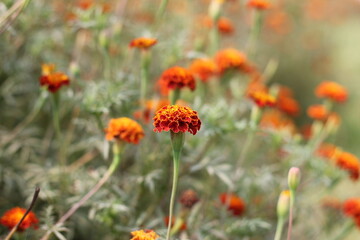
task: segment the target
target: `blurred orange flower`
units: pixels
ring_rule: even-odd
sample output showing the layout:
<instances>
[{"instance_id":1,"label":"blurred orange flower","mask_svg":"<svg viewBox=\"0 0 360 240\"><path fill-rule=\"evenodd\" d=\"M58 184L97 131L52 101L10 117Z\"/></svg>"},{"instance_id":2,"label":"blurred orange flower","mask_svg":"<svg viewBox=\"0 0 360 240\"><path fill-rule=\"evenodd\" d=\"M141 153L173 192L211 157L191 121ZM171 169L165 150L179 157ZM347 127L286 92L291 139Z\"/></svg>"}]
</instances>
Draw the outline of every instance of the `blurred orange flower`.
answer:
<instances>
[{"instance_id":1,"label":"blurred orange flower","mask_svg":"<svg viewBox=\"0 0 360 240\"><path fill-rule=\"evenodd\" d=\"M329 112L328 111L324 105L319 105L319 104L317 105L313 105L308 108L307 111L308 116L313 119L318 120L325 120L329 116Z\"/></svg>"},{"instance_id":2,"label":"blurred orange flower","mask_svg":"<svg viewBox=\"0 0 360 240\"><path fill-rule=\"evenodd\" d=\"M336 162L337 166L338 166L342 169L346 170L349 174L351 179L353 180L357 180L359 178L360 168L360 163L358 158L354 155L350 153L346 152L341 152L337 157Z\"/></svg>"},{"instance_id":3,"label":"blurred orange flower","mask_svg":"<svg viewBox=\"0 0 360 240\"><path fill-rule=\"evenodd\" d=\"M288 33L291 31L292 25L291 19L287 13L281 10L278 10L271 12L267 17L265 22L266 26L278 34L279 34L283 35Z\"/></svg>"},{"instance_id":4,"label":"blurred orange flower","mask_svg":"<svg viewBox=\"0 0 360 240\"><path fill-rule=\"evenodd\" d=\"M279 89L279 91L277 97L277 108L283 112L293 117L298 115L300 111L300 108L298 102L294 99L292 90L289 88L284 86L280 86Z\"/></svg>"},{"instance_id":5,"label":"blurred orange flower","mask_svg":"<svg viewBox=\"0 0 360 240\"><path fill-rule=\"evenodd\" d=\"M193 207L199 200L199 199L196 192L190 189L183 192L182 193L180 197L180 202L185 208L189 208L189 209Z\"/></svg>"},{"instance_id":6,"label":"blurred orange flower","mask_svg":"<svg viewBox=\"0 0 360 240\"><path fill-rule=\"evenodd\" d=\"M183 222L179 230L183 231L187 229L187 224L184 222ZM167 226L169 225L169 220L170 220L169 216L165 216L167 217L164 217L164 221L166 227ZM173 227L176 221L176 219L174 216L171 221L171 227Z\"/></svg>"},{"instance_id":7,"label":"blurred orange flower","mask_svg":"<svg viewBox=\"0 0 360 240\"><path fill-rule=\"evenodd\" d=\"M276 109L270 109L272 110L265 111L262 115L260 122L260 126L263 128L267 128L281 130L285 130L293 134L294 133L296 132L296 127L293 121L283 113Z\"/></svg>"},{"instance_id":8,"label":"blurred orange flower","mask_svg":"<svg viewBox=\"0 0 360 240\"><path fill-rule=\"evenodd\" d=\"M216 75L217 71L217 66L213 60L207 59L197 59L193 61L189 68L190 72L195 76L199 77L201 81L206 82L213 76Z\"/></svg>"},{"instance_id":9,"label":"blurred orange flower","mask_svg":"<svg viewBox=\"0 0 360 240\"><path fill-rule=\"evenodd\" d=\"M106 134L106 138L107 140L111 140L115 139L124 141L130 143L134 144L138 144L140 140L144 137L144 132L140 124L139 124L135 121L131 119L126 117L122 117L122 118L111 119L109 122L108 126L109 127L105 129Z\"/></svg>"},{"instance_id":10,"label":"blurred orange flower","mask_svg":"<svg viewBox=\"0 0 360 240\"><path fill-rule=\"evenodd\" d=\"M335 82L326 81L319 84L315 90L315 92L316 96L320 98L328 98L334 101L339 102L343 102L347 100L348 95L347 91L344 87L339 84Z\"/></svg>"},{"instance_id":11,"label":"blurred orange flower","mask_svg":"<svg viewBox=\"0 0 360 240\"><path fill-rule=\"evenodd\" d=\"M271 107L275 106L276 102L276 98L270 95L264 91L254 91L249 94L249 96L256 104L258 106L262 108L265 107Z\"/></svg>"},{"instance_id":12,"label":"blurred orange flower","mask_svg":"<svg viewBox=\"0 0 360 240\"><path fill-rule=\"evenodd\" d=\"M234 194L223 193L221 194L220 194L219 198L222 204L227 206L228 211L232 212L233 215L238 216L242 215L244 213L245 209L245 202L241 198Z\"/></svg>"},{"instance_id":13,"label":"blurred orange flower","mask_svg":"<svg viewBox=\"0 0 360 240\"><path fill-rule=\"evenodd\" d=\"M234 27L230 19L223 17L221 17L218 21L218 31L223 34L232 34L234 31Z\"/></svg>"},{"instance_id":14,"label":"blurred orange flower","mask_svg":"<svg viewBox=\"0 0 360 240\"><path fill-rule=\"evenodd\" d=\"M242 70L245 65L247 60L245 54L235 49L232 48L228 48L223 50L218 51L216 55L215 56L215 61L221 74L225 73L228 70Z\"/></svg>"},{"instance_id":15,"label":"blurred orange flower","mask_svg":"<svg viewBox=\"0 0 360 240\"><path fill-rule=\"evenodd\" d=\"M147 229L145 230L140 230L131 232L132 237L131 240L155 240L159 238L159 237L155 231Z\"/></svg>"},{"instance_id":16,"label":"blurred orange flower","mask_svg":"<svg viewBox=\"0 0 360 240\"><path fill-rule=\"evenodd\" d=\"M144 110L141 110L134 112L134 118L136 119L140 119L147 123L150 121L151 117L156 111L164 106L169 105L170 103L168 99L161 99L157 100L148 100L145 102L145 106Z\"/></svg>"},{"instance_id":17,"label":"blurred orange flower","mask_svg":"<svg viewBox=\"0 0 360 240\"><path fill-rule=\"evenodd\" d=\"M351 217L352 217L358 227L360 227L360 198L350 198L343 203L343 211L346 216Z\"/></svg>"},{"instance_id":18,"label":"blurred orange flower","mask_svg":"<svg viewBox=\"0 0 360 240\"><path fill-rule=\"evenodd\" d=\"M141 38L138 38L134 39L130 42L129 47L134 47L140 49L146 50L148 49L157 43L157 39L151 38L139 37Z\"/></svg>"},{"instance_id":19,"label":"blurred orange flower","mask_svg":"<svg viewBox=\"0 0 360 240\"><path fill-rule=\"evenodd\" d=\"M169 91L169 90L180 89L186 87L190 88L191 91L195 90L196 85L195 80L192 74L189 70L186 69L181 67L176 66L168 69L163 72L159 80L159 82L161 89L162 94L167 95Z\"/></svg>"},{"instance_id":20,"label":"blurred orange flower","mask_svg":"<svg viewBox=\"0 0 360 240\"><path fill-rule=\"evenodd\" d=\"M328 143L322 143L318 148L316 152L317 155L326 158L331 159L335 159L337 155L341 152L341 149L338 147L332 144Z\"/></svg>"},{"instance_id":21,"label":"blurred orange flower","mask_svg":"<svg viewBox=\"0 0 360 240\"><path fill-rule=\"evenodd\" d=\"M80 0L80 2L79 0L77 4L78 6L78 7L84 10L86 10L90 8L94 3L93 0Z\"/></svg>"},{"instance_id":22,"label":"blurred orange flower","mask_svg":"<svg viewBox=\"0 0 360 240\"><path fill-rule=\"evenodd\" d=\"M189 107L174 105L169 105L163 107L157 111L155 117L153 118L154 122L153 124L155 128L154 129L155 132L167 131L171 130L175 133L182 132L189 132L194 135L195 135L201 126L201 122L196 111L194 111Z\"/></svg>"},{"instance_id":23,"label":"blurred orange flower","mask_svg":"<svg viewBox=\"0 0 360 240\"><path fill-rule=\"evenodd\" d=\"M47 86L47 88L50 92L54 93L59 90L61 86L65 85L69 85L70 81L68 76L65 74L61 72L55 72L55 65L53 64L43 64L42 67L42 75L39 80L40 80L40 85L43 86Z\"/></svg>"},{"instance_id":24,"label":"blurred orange flower","mask_svg":"<svg viewBox=\"0 0 360 240\"><path fill-rule=\"evenodd\" d=\"M271 5L269 1L267 0L249 0L247 4L248 7L250 7L260 10L265 10L271 7Z\"/></svg>"},{"instance_id":25,"label":"blurred orange flower","mask_svg":"<svg viewBox=\"0 0 360 240\"><path fill-rule=\"evenodd\" d=\"M0 223L10 229L12 229L21 219L24 215L27 210L23 208L17 207L15 207L5 212L3 216L0 219ZM19 226L17 231L21 232L28 228L32 227L32 228L36 229L38 228L38 224L39 222L35 214L31 211L30 211L23 221Z\"/></svg>"}]
</instances>

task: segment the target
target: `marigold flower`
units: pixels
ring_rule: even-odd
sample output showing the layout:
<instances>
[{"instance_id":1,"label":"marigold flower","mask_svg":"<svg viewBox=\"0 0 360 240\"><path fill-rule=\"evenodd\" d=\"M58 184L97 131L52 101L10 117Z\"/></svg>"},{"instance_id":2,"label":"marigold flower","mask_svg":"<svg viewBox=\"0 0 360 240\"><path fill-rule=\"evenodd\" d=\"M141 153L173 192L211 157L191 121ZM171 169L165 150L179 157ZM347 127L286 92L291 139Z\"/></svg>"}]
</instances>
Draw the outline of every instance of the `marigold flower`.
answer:
<instances>
[{"instance_id":1,"label":"marigold flower","mask_svg":"<svg viewBox=\"0 0 360 240\"><path fill-rule=\"evenodd\" d=\"M189 132L194 135L195 135L201 126L201 122L196 111L194 111L189 107L174 105L169 105L163 107L157 111L154 118L153 117L154 122L153 124L155 128L154 129L155 132L167 131L171 130L175 133L182 132Z\"/></svg>"},{"instance_id":2,"label":"marigold flower","mask_svg":"<svg viewBox=\"0 0 360 240\"><path fill-rule=\"evenodd\" d=\"M169 105L170 103L168 99L161 99L159 100L147 100L145 103L145 108L144 110L136 111L134 114L135 119L141 119L146 123L148 123L150 120L153 113L164 106Z\"/></svg>"},{"instance_id":3,"label":"marigold flower","mask_svg":"<svg viewBox=\"0 0 360 240\"><path fill-rule=\"evenodd\" d=\"M343 102L347 100L348 96L347 90L342 86L339 84L335 82L326 81L319 84L315 90L315 92L316 96L320 98L328 98L334 101L339 102Z\"/></svg>"},{"instance_id":4,"label":"marigold flower","mask_svg":"<svg viewBox=\"0 0 360 240\"><path fill-rule=\"evenodd\" d=\"M329 113L325 106L323 105L312 105L307 109L307 113L309 117L314 119L317 120L324 120L328 117Z\"/></svg>"},{"instance_id":5,"label":"marigold flower","mask_svg":"<svg viewBox=\"0 0 360 240\"><path fill-rule=\"evenodd\" d=\"M147 230L140 230L131 232L131 235L134 237L130 239L133 240L155 240L159 238L159 237L156 232L155 232L152 230L145 229Z\"/></svg>"},{"instance_id":6,"label":"marigold flower","mask_svg":"<svg viewBox=\"0 0 360 240\"><path fill-rule=\"evenodd\" d=\"M281 97L277 99L277 108L290 116L296 116L299 114L300 110L299 104L298 103L295 99L287 97Z\"/></svg>"},{"instance_id":7,"label":"marigold flower","mask_svg":"<svg viewBox=\"0 0 360 240\"><path fill-rule=\"evenodd\" d=\"M337 157L336 162L337 166L344 170L348 171L349 174L351 179L353 180L357 180L359 178L360 170L360 163L358 158L354 155L350 153L346 152L341 152Z\"/></svg>"},{"instance_id":8,"label":"marigold flower","mask_svg":"<svg viewBox=\"0 0 360 240\"><path fill-rule=\"evenodd\" d=\"M12 229L21 219L24 215L27 210L23 208L17 207L15 207L5 212L3 216L0 219L0 223L10 229ZM28 228L32 227L33 228L37 230L39 221L36 216L31 210L19 226L17 231L21 232Z\"/></svg>"},{"instance_id":9,"label":"marigold flower","mask_svg":"<svg viewBox=\"0 0 360 240\"><path fill-rule=\"evenodd\" d=\"M122 118L111 119L108 125L108 128L105 129L106 134L106 138L107 140L111 140L115 139L124 141L129 143L138 144L140 140L144 137L144 132L140 124L139 124L135 121L131 119L126 117L122 117Z\"/></svg>"},{"instance_id":10,"label":"marigold flower","mask_svg":"<svg viewBox=\"0 0 360 240\"><path fill-rule=\"evenodd\" d=\"M238 216L242 215L244 213L245 209L245 204L243 200L241 198L234 194L222 193L219 197L220 200L223 205L227 205L228 208L227 208L233 215Z\"/></svg>"},{"instance_id":11,"label":"marigold flower","mask_svg":"<svg viewBox=\"0 0 360 240\"><path fill-rule=\"evenodd\" d=\"M183 231L187 229L187 224L184 222L183 222L179 230ZM170 220L169 216L165 217L164 216L164 220L165 226L168 226L169 224L169 220ZM171 221L171 227L173 227L176 221L176 219L174 216Z\"/></svg>"},{"instance_id":12,"label":"marigold flower","mask_svg":"<svg viewBox=\"0 0 360 240\"><path fill-rule=\"evenodd\" d=\"M269 1L267 0L249 0L247 4L248 7L250 7L254 8L258 10L265 10L271 7L271 5Z\"/></svg>"},{"instance_id":13,"label":"marigold flower","mask_svg":"<svg viewBox=\"0 0 360 240\"><path fill-rule=\"evenodd\" d=\"M234 27L230 19L223 17L221 17L218 21L218 31L223 34L232 34L234 31Z\"/></svg>"},{"instance_id":14,"label":"marigold flower","mask_svg":"<svg viewBox=\"0 0 360 240\"><path fill-rule=\"evenodd\" d=\"M276 98L263 91L256 91L250 93L249 96L257 105L258 106L262 108L265 107L271 107L275 106L276 102Z\"/></svg>"},{"instance_id":15,"label":"marigold flower","mask_svg":"<svg viewBox=\"0 0 360 240\"><path fill-rule=\"evenodd\" d=\"M196 85L195 80L191 72L190 71L186 69L181 67L175 66L164 71L161 76L159 80L159 82L163 95L167 95L169 90L181 89L182 88L186 87L190 88L191 91L195 90Z\"/></svg>"},{"instance_id":16,"label":"marigold flower","mask_svg":"<svg viewBox=\"0 0 360 240\"><path fill-rule=\"evenodd\" d=\"M247 60L245 54L237 50L232 48L228 48L217 52L216 56L215 57L215 61L218 67L220 73L222 74L228 70L242 70L245 65Z\"/></svg>"},{"instance_id":17,"label":"marigold flower","mask_svg":"<svg viewBox=\"0 0 360 240\"><path fill-rule=\"evenodd\" d=\"M332 144L328 143L322 143L318 148L316 152L316 153L318 156L330 159L335 159L337 155L341 152L341 149L338 147Z\"/></svg>"},{"instance_id":18,"label":"marigold flower","mask_svg":"<svg viewBox=\"0 0 360 240\"><path fill-rule=\"evenodd\" d=\"M351 198L347 200L343 203L343 210L344 214L350 217L360 218L360 198Z\"/></svg>"},{"instance_id":19,"label":"marigold flower","mask_svg":"<svg viewBox=\"0 0 360 240\"><path fill-rule=\"evenodd\" d=\"M77 4L79 8L84 9L82 10L86 10L88 9L94 4L93 0L82 0L78 1L78 4Z\"/></svg>"},{"instance_id":20,"label":"marigold flower","mask_svg":"<svg viewBox=\"0 0 360 240\"><path fill-rule=\"evenodd\" d=\"M296 127L293 121L283 113L276 109L271 109L273 110L266 111L263 113L260 122L260 126L263 128L270 128L279 130L283 130L287 131L291 133L295 133L296 131Z\"/></svg>"},{"instance_id":21,"label":"marigold flower","mask_svg":"<svg viewBox=\"0 0 360 240\"><path fill-rule=\"evenodd\" d=\"M183 192L180 197L180 201L181 203L184 207L189 209L193 207L199 200L199 199L196 192L190 189Z\"/></svg>"},{"instance_id":22,"label":"marigold flower","mask_svg":"<svg viewBox=\"0 0 360 240\"><path fill-rule=\"evenodd\" d=\"M209 59L197 59L193 61L189 68L190 72L195 76L200 78L201 81L206 82L213 76L217 73L217 66L214 61L213 61Z\"/></svg>"},{"instance_id":23,"label":"marigold flower","mask_svg":"<svg viewBox=\"0 0 360 240\"><path fill-rule=\"evenodd\" d=\"M47 86L47 87L50 92L54 93L59 90L60 87L64 85L69 85L70 81L67 75L61 72L55 72L55 65L53 64L43 64L42 67L42 75L40 78L40 85L43 86Z\"/></svg>"},{"instance_id":24,"label":"marigold flower","mask_svg":"<svg viewBox=\"0 0 360 240\"><path fill-rule=\"evenodd\" d=\"M141 49L146 50L151 47L157 43L157 39L151 38L139 37L141 38L138 38L134 39L130 42L129 47L133 47Z\"/></svg>"}]
</instances>

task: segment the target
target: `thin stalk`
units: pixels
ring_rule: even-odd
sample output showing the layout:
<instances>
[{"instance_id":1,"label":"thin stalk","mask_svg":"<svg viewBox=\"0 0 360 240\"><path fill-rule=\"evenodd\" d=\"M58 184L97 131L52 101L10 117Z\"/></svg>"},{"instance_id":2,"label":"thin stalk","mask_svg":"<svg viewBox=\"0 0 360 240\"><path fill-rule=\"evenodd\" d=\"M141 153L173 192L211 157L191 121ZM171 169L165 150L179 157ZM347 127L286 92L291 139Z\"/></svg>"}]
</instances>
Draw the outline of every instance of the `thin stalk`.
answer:
<instances>
[{"instance_id":1,"label":"thin stalk","mask_svg":"<svg viewBox=\"0 0 360 240\"><path fill-rule=\"evenodd\" d=\"M104 175L94 187L81 199L70 208L57 222L54 226L55 227L59 227L76 212L80 207L98 191L108 180L118 167L120 165L121 159L122 143L118 141L114 143L113 148L113 159L111 164L108 169ZM41 239L42 240L47 240L50 236L52 232L50 229Z\"/></svg>"},{"instance_id":2,"label":"thin stalk","mask_svg":"<svg viewBox=\"0 0 360 240\"><path fill-rule=\"evenodd\" d=\"M215 22L214 20L214 23L210 31L210 54L212 55L216 53L216 52L219 48L219 33L217 27L217 21Z\"/></svg>"},{"instance_id":3,"label":"thin stalk","mask_svg":"<svg viewBox=\"0 0 360 240\"><path fill-rule=\"evenodd\" d=\"M0 17L0 34L4 31L5 31L7 27L11 25L14 20L15 22L15 20L26 7L29 4L30 0L25 0L23 1L19 1L14 4L4 15ZM12 18L10 17L13 15L14 15Z\"/></svg>"},{"instance_id":4,"label":"thin stalk","mask_svg":"<svg viewBox=\"0 0 360 240\"><path fill-rule=\"evenodd\" d=\"M283 231L284 219L285 218L281 217L278 219L276 231L275 235L274 240L281 240L282 232Z\"/></svg>"},{"instance_id":5,"label":"thin stalk","mask_svg":"<svg viewBox=\"0 0 360 240\"><path fill-rule=\"evenodd\" d=\"M288 231L287 236L287 240L291 240L292 225L293 217L293 211L295 199L295 192L294 190L290 190L290 203L289 216Z\"/></svg>"},{"instance_id":6,"label":"thin stalk","mask_svg":"<svg viewBox=\"0 0 360 240\"><path fill-rule=\"evenodd\" d=\"M170 101L171 105L175 105L177 100L180 98L180 89L176 88L176 89L170 91Z\"/></svg>"},{"instance_id":7,"label":"thin stalk","mask_svg":"<svg viewBox=\"0 0 360 240\"><path fill-rule=\"evenodd\" d=\"M99 128L99 130L103 132L105 128L101 119L101 113L94 113L94 115L96 119L97 124Z\"/></svg>"},{"instance_id":8,"label":"thin stalk","mask_svg":"<svg viewBox=\"0 0 360 240\"><path fill-rule=\"evenodd\" d=\"M339 233L340 234L338 234L331 240L343 240L352 230L354 226L354 225L353 221L348 221L343 227Z\"/></svg>"},{"instance_id":9,"label":"thin stalk","mask_svg":"<svg viewBox=\"0 0 360 240\"><path fill-rule=\"evenodd\" d=\"M61 92L57 92L51 95L52 108L53 120L53 122L54 127L56 134L57 139L60 143L62 137L61 134L60 126L59 111L60 93Z\"/></svg>"},{"instance_id":10,"label":"thin stalk","mask_svg":"<svg viewBox=\"0 0 360 240\"><path fill-rule=\"evenodd\" d=\"M156 14L156 19L159 20L161 19L165 11L166 7L168 3L168 0L162 0L160 5Z\"/></svg>"},{"instance_id":11,"label":"thin stalk","mask_svg":"<svg viewBox=\"0 0 360 240\"><path fill-rule=\"evenodd\" d=\"M145 109L145 104L147 87L149 76L149 54L147 50L143 50L145 51L142 51L141 62L141 78L140 97L140 103L143 109L144 107Z\"/></svg>"},{"instance_id":12,"label":"thin stalk","mask_svg":"<svg viewBox=\"0 0 360 240\"><path fill-rule=\"evenodd\" d=\"M257 42L260 34L262 22L262 19L261 12L257 10L254 11L253 19L253 23L251 28L250 33L247 44L247 46L246 48L249 56L255 55L257 46Z\"/></svg>"}]
</instances>

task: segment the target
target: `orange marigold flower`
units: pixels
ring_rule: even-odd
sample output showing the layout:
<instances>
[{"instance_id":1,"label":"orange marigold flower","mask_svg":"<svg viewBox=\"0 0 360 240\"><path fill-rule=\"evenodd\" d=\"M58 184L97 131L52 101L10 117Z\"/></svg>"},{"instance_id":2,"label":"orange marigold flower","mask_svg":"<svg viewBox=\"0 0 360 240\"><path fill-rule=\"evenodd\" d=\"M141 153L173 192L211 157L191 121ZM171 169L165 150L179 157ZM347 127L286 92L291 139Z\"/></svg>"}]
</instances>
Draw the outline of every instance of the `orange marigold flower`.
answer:
<instances>
[{"instance_id":1,"label":"orange marigold flower","mask_svg":"<svg viewBox=\"0 0 360 240\"><path fill-rule=\"evenodd\" d=\"M332 144L328 143L322 143L318 148L316 152L316 153L318 156L330 159L334 159L341 151L342 150L338 147Z\"/></svg>"},{"instance_id":2,"label":"orange marigold flower","mask_svg":"<svg viewBox=\"0 0 360 240\"><path fill-rule=\"evenodd\" d=\"M229 208L227 208L233 215L238 216L242 215L244 213L245 209L245 204L243 200L241 198L234 194L233 194L224 193L220 194L219 198L222 204L227 206Z\"/></svg>"},{"instance_id":3,"label":"orange marigold flower","mask_svg":"<svg viewBox=\"0 0 360 240\"><path fill-rule=\"evenodd\" d=\"M271 5L269 1L267 0L249 0L247 4L248 7L257 8L255 9L261 10L265 10L271 7Z\"/></svg>"},{"instance_id":4,"label":"orange marigold flower","mask_svg":"<svg viewBox=\"0 0 360 240\"><path fill-rule=\"evenodd\" d=\"M181 224L180 230L183 231L187 229L187 225L183 220L182 226ZM169 224L169 220L170 220L169 216L165 217L164 218L164 222L167 227ZM177 219L174 217L173 217L171 221L171 227L173 227Z\"/></svg>"},{"instance_id":5,"label":"orange marigold flower","mask_svg":"<svg viewBox=\"0 0 360 240\"><path fill-rule=\"evenodd\" d=\"M223 17L221 17L218 21L218 31L223 34L232 34L234 31L234 27L230 19Z\"/></svg>"},{"instance_id":6,"label":"orange marigold flower","mask_svg":"<svg viewBox=\"0 0 360 240\"><path fill-rule=\"evenodd\" d=\"M328 98L334 101L339 102L343 102L347 100L348 96L347 90L342 86L339 84L335 82L326 81L319 84L315 90L315 92L316 96L320 98Z\"/></svg>"},{"instance_id":7,"label":"orange marigold flower","mask_svg":"<svg viewBox=\"0 0 360 240\"><path fill-rule=\"evenodd\" d=\"M135 39L130 42L129 47L135 47L141 49L146 50L151 47L157 43L157 39L151 38L140 37Z\"/></svg>"},{"instance_id":8,"label":"orange marigold flower","mask_svg":"<svg viewBox=\"0 0 360 240\"><path fill-rule=\"evenodd\" d=\"M336 162L337 166L347 171L348 171L349 174L351 179L353 180L357 180L359 178L360 170L360 163L358 158L354 155L350 153L346 152L341 152L337 157Z\"/></svg>"},{"instance_id":9,"label":"orange marigold flower","mask_svg":"<svg viewBox=\"0 0 360 240\"><path fill-rule=\"evenodd\" d=\"M78 5L78 7L84 10L86 10L90 8L94 3L92 0L80 0L77 5Z\"/></svg>"},{"instance_id":10,"label":"orange marigold flower","mask_svg":"<svg viewBox=\"0 0 360 240\"><path fill-rule=\"evenodd\" d=\"M193 61L189 68L190 71L193 75L198 77L201 81L206 82L213 76L217 73L217 66L214 61L213 61L209 59L197 59Z\"/></svg>"},{"instance_id":11,"label":"orange marigold flower","mask_svg":"<svg viewBox=\"0 0 360 240\"><path fill-rule=\"evenodd\" d=\"M55 65L53 64L43 64L42 67L42 75L40 78L40 85L43 86L47 86L48 90L53 93L54 93L59 90L61 86L65 85L69 85L70 81L68 76L65 74L61 72L55 72Z\"/></svg>"},{"instance_id":12,"label":"orange marigold flower","mask_svg":"<svg viewBox=\"0 0 360 240\"><path fill-rule=\"evenodd\" d=\"M312 105L307 109L307 113L309 117L314 119L317 120L324 120L328 117L329 113L325 106L323 105Z\"/></svg>"},{"instance_id":13,"label":"orange marigold flower","mask_svg":"<svg viewBox=\"0 0 360 240\"><path fill-rule=\"evenodd\" d=\"M195 90L196 85L195 80L193 76L190 71L186 69L181 67L176 66L168 69L163 72L159 80L159 83L161 87L162 91L162 93L166 95L167 94L169 90L180 89L186 87L190 88L191 91Z\"/></svg>"},{"instance_id":14,"label":"orange marigold flower","mask_svg":"<svg viewBox=\"0 0 360 240\"><path fill-rule=\"evenodd\" d=\"M111 119L108 125L108 128L105 129L106 134L106 138L107 140L111 140L115 139L124 141L129 143L138 144L140 140L144 137L144 132L140 124L139 124L135 121L131 119L126 117L122 117L122 118Z\"/></svg>"},{"instance_id":15,"label":"orange marigold flower","mask_svg":"<svg viewBox=\"0 0 360 240\"><path fill-rule=\"evenodd\" d=\"M360 218L360 198L351 198L347 200L343 203L343 211L345 215L352 217Z\"/></svg>"},{"instance_id":16,"label":"orange marigold flower","mask_svg":"<svg viewBox=\"0 0 360 240\"><path fill-rule=\"evenodd\" d=\"M238 70L242 70L245 65L247 60L245 54L237 50L232 48L228 48L217 52L216 56L215 57L215 61L218 67L220 73L222 74L228 70L232 70L233 69Z\"/></svg>"},{"instance_id":17,"label":"orange marigold flower","mask_svg":"<svg viewBox=\"0 0 360 240\"><path fill-rule=\"evenodd\" d=\"M276 102L276 98L263 91L256 91L250 93L249 96L257 105L258 106L262 108L265 107L271 107L275 106Z\"/></svg>"},{"instance_id":18,"label":"orange marigold flower","mask_svg":"<svg viewBox=\"0 0 360 240\"><path fill-rule=\"evenodd\" d=\"M293 121L283 113L276 109L271 109L273 110L266 111L263 113L260 121L260 125L261 127L266 129L267 128L287 131L291 133L295 133L296 131L296 127Z\"/></svg>"},{"instance_id":19,"label":"orange marigold flower","mask_svg":"<svg viewBox=\"0 0 360 240\"><path fill-rule=\"evenodd\" d=\"M147 229L145 230L140 230L131 232L132 237L131 240L155 240L159 238L158 234L152 230Z\"/></svg>"},{"instance_id":20,"label":"orange marigold flower","mask_svg":"<svg viewBox=\"0 0 360 240\"><path fill-rule=\"evenodd\" d=\"M3 216L0 219L0 223L10 229L12 229L21 219L24 215L27 210L23 208L17 207L15 207L5 212ZM35 229L39 228L37 227L39 222L35 214L31 211L30 211L18 228L18 231L23 231L28 228L32 227Z\"/></svg>"},{"instance_id":21,"label":"orange marigold flower","mask_svg":"<svg viewBox=\"0 0 360 240\"><path fill-rule=\"evenodd\" d=\"M278 97L277 102L277 108L283 112L291 116L296 116L299 114L300 110L299 104L298 103L295 99L288 97Z\"/></svg>"},{"instance_id":22,"label":"orange marigold flower","mask_svg":"<svg viewBox=\"0 0 360 240\"><path fill-rule=\"evenodd\" d=\"M182 205L186 208L192 208L199 200L199 199L196 192L190 189L183 192L182 193L180 197L180 201Z\"/></svg>"},{"instance_id":23,"label":"orange marigold flower","mask_svg":"<svg viewBox=\"0 0 360 240\"><path fill-rule=\"evenodd\" d=\"M157 111L155 117L153 118L154 122L153 124L155 128L154 129L155 132L167 131L171 130L175 133L182 132L189 132L194 135L195 135L201 126L201 122L196 111L193 111L190 107L174 105L169 105L163 107Z\"/></svg>"}]
</instances>

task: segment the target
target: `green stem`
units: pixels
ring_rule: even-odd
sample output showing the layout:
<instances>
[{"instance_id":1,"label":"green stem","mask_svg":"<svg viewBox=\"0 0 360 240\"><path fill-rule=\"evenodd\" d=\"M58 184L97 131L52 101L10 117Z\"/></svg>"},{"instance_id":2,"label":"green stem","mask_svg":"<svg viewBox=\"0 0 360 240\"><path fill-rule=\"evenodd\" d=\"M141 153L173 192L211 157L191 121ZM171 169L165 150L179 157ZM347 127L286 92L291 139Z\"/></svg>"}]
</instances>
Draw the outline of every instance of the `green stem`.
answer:
<instances>
[{"instance_id":1,"label":"green stem","mask_svg":"<svg viewBox=\"0 0 360 240\"><path fill-rule=\"evenodd\" d=\"M287 236L287 240L290 240L291 238L292 227L293 215L293 211L295 200L295 192L294 190L290 190L290 203L289 216L288 231Z\"/></svg>"},{"instance_id":2,"label":"green stem","mask_svg":"<svg viewBox=\"0 0 360 240\"><path fill-rule=\"evenodd\" d=\"M113 148L113 159L111 164L108 169L104 175L94 187L81 199L70 208L58 221L53 228L54 229L61 226L64 222L74 214L82 205L100 189L108 180L112 174L113 174L120 164L121 160L121 153L123 149L122 142L118 141L114 143ZM47 240L50 236L52 232L52 230L50 230L46 232L46 234L40 239L43 240Z\"/></svg>"},{"instance_id":3,"label":"green stem","mask_svg":"<svg viewBox=\"0 0 360 240\"><path fill-rule=\"evenodd\" d=\"M274 240L281 240L282 232L283 231L284 219L285 218L281 217L278 219L276 231L275 235Z\"/></svg>"},{"instance_id":4,"label":"green stem","mask_svg":"<svg viewBox=\"0 0 360 240\"><path fill-rule=\"evenodd\" d=\"M146 51L142 51L141 62L141 78L140 97L140 103L143 109L144 108L145 108L146 93L148 80L149 78L149 53L145 50Z\"/></svg>"},{"instance_id":5,"label":"green stem","mask_svg":"<svg viewBox=\"0 0 360 240\"><path fill-rule=\"evenodd\" d=\"M219 33L217 27L217 21L214 21L213 25L210 31L210 54L212 55L216 53L216 52L219 48Z\"/></svg>"},{"instance_id":6,"label":"green stem","mask_svg":"<svg viewBox=\"0 0 360 240\"><path fill-rule=\"evenodd\" d=\"M166 240L170 240L171 230L171 222L173 217L173 213L175 198L178 181L179 169L181 151L184 143L184 138L185 134L181 132L175 134L172 130L170 133L173 152L173 178L171 196L170 200L169 213L169 222L167 230Z\"/></svg>"},{"instance_id":7,"label":"green stem","mask_svg":"<svg viewBox=\"0 0 360 240\"><path fill-rule=\"evenodd\" d=\"M176 89L170 91L170 101L171 105L175 105L177 100L180 98L180 89L176 88Z\"/></svg>"},{"instance_id":8,"label":"green stem","mask_svg":"<svg viewBox=\"0 0 360 240\"><path fill-rule=\"evenodd\" d=\"M338 234L331 240L343 240L352 230L354 226L354 225L353 221L349 220L343 227L339 233L340 234Z\"/></svg>"},{"instance_id":9,"label":"green stem","mask_svg":"<svg viewBox=\"0 0 360 240\"><path fill-rule=\"evenodd\" d=\"M261 29L262 22L262 18L261 13L259 10L255 10L253 18L253 24L250 31L251 31L250 34L247 44L247 51L249 56L251 56L255 55L257 46L257 41L259 37Z\"/></svg>"},{"instance_id":10,"label":"green stem","mask_svg":"<svg viewBox=\"0 0 360 240\"><path fill-rule=\"evenodd\" d=\"M101 119L101 113L94 113L94 115L96 119L97 124L100 130L101 131L103 132L105 128Z\"/></svg>"},{"instance_id":11,"label":"green stem","mask_svg":"<svg viewBox=\"0 0 360 240\"><path fill-rule=\"evenodd\" d=\"M53 122L55 131L56 133L57 139L60 143L61 139L60 120L59 117L59 108L60 96L60 92L56 92L51 95L52 105Z\"/></svg>"},{"instance_id":12,"label":"green stem","mask_svg":"<svg viewBox=\"0 0 360 240\"><path fill-rule=\"evenodd\" d=\"M166 7L168 3L168 0L162 0L157 12L156 17L157 20L160 20L162 17L165 11Z\"/></svg>"}]
</instances>

